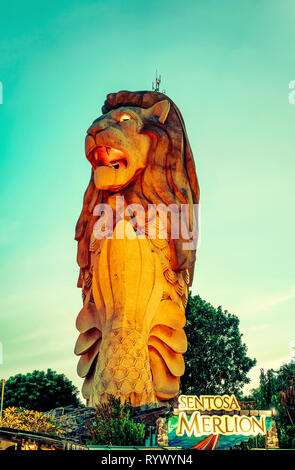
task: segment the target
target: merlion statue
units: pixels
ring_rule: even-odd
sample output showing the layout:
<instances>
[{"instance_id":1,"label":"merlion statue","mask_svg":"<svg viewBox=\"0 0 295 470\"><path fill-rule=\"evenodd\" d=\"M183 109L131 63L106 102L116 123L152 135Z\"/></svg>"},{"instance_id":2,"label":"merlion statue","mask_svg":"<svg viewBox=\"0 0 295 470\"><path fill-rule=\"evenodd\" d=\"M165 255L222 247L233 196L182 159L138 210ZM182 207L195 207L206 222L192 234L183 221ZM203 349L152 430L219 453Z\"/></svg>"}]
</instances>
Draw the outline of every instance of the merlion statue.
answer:
<instances>
[{"instance_id":1,"label":"merlion statue","mask_svg":"<svg viewBox=\"0 0 295 470\"><path fill-rule=\"evenodd\" d=\"M82 287L83 307L77 318L77 328L80 333L74 352L80 356L78 374L85 378L82 391L88 407L106 401L111 394L136 406L168 400L178 395L180 380L185 368L183 356L188 345L184 331L186 301L193 276L196 250L194 231L195 208L198 204L199 192L193 157L181 113L171 99L159 92L142 91L138 92L122 91L108 95L102 110L102 116L95 120L88 130L86 138L86 156L92 167L90 182L85 192L82 211L76 226L76 239L78 243L77 259L80 269L78 287Z\"/></svg>"}]
</instances>

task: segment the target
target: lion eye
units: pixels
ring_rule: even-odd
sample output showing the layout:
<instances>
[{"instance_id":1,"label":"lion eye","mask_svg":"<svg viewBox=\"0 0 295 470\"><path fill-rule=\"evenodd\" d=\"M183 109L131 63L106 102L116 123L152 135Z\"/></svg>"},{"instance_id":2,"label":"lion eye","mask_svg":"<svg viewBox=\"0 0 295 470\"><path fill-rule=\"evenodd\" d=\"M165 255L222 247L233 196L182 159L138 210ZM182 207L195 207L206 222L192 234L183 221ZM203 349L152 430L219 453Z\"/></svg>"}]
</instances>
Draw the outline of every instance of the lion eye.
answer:
<instances>
[{"instance_id":1,"label":"lion eye","mask_svg":"<svg viewBox=\"0 0 295 470\"><path fill-rule=\"evenodd\" d=\"M118 119L119 123L120 122L126 121L132 119L131 115L128 114L128 113L124 113L120 115Z\"/></svg>"}]
</instances>

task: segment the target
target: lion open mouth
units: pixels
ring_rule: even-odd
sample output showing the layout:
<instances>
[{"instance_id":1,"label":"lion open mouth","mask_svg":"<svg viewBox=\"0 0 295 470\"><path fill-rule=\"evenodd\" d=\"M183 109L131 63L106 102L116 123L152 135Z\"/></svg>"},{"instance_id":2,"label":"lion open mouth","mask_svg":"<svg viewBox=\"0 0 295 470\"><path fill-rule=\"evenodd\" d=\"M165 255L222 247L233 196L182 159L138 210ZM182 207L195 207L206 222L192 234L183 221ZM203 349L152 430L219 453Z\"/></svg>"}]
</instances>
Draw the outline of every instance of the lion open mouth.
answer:
<instances>
[{"instance_id":1,"label":"lion open mouth","mask_svg":"<svg viewBox=\"0 0 295 470\"><path fill-rule=\"evenodd\" d=\"M90 153L87 157L91 164L94 170L101 166L106 166L112 168L116 170L121 169L126 169L128 164L127 158L125 153L121 150L112 147L106 146L96 146Z\"/></svg>"}]
</instances>

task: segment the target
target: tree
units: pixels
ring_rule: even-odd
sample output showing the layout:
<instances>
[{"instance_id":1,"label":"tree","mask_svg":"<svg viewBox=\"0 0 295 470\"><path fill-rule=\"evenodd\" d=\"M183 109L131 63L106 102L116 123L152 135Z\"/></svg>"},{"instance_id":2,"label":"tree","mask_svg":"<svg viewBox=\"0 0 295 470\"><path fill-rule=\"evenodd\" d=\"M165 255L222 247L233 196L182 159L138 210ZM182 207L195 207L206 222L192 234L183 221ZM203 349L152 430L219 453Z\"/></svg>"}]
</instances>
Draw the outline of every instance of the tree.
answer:
<instances>
[{"instance_id":1,"label":"tree","mask_svg":"<svg viewBox=\"0 0 295 470\"><path fill-rule=\"evenodd\" d=\"M256 389L252 390L252 396L257 404L257 408L266 409L275 408L276 412L275 419L277 427L280 448L294 448L295 436L295 426L291 424L290 415L290 409L289 414L285 407L281 405L280 398L280 393L288 388L294 381L295 367L294 363L282 365L276 372L272 368L265 373L262 368L260 378L260 386Z\"/></svg>"},{"instance_id":2,"label":"tree","mask_svg":"<svg viewBox=\"0 0 295 470\"><path fill-rule=\"evenodd\" d=\"M10 377L7 381L5 386L4 407L22 407L30 410L45 411L58 407L64 407L70 405L77 407L82 405L78 397L78 390L64 374L58 374L54 371L48 368L47 372L43 371L34 371L25 375L20 374Z\"/></svg>"},{"instance_id":3,"label":"tree","mask_svg":"<svg viewBox=\"0 0 295 470\"><path fill-rule=\"evenodd\" d=\"M260 374L260 385L258 389L252 391L253 397L256 403L256 407L259 409L268 409L275 406L276 402L276 393L277 385L275 377L275 371L272 369L268 370L265 374L264 369L261 369Z\"/></svg>"},{"instance_id":4,"label":"tree","mask_svg":"<svg viewBox=\"0 0 295 470\"><path fill-rule=\"evenodd\" d=\"M261 369L260 378L260 383L258 388L252 390L252 397L256 402L258 408L263 409L268 409L277 406L280 396L280 392L285 390L293 383L295 371L295 366L294 362L289 364L284 364L276 371L270 369L265 373L263 369Z\"/></svg>"},{"instance_id":5,"label":"tree","mask_svg":"<svg viewBox=\"0 0 295 470\"><path fill-rule=\"evenodd\" d=\"M92 438L92 444L101 445L138 445L143 446L145 437L145 425L143 424L135 423L132 417L132 408L131 404L126 402L122 405L120 398L115 398L114 396L110 396L108 403L103 403L96 406L96 416L94 421L91 425L90 430Z\"/></svg>"},{"instance_id":6,"label":"tree","mask_svg":"<svg viewBox=\"0 0 295 470\"><path fill-rule=\"evenodd\" d=\"M239 331L239 319L220 307L216 308L199 297L189 295L186 313L187 321L185 329L188 340L188 349L185 355L186 370L181 382L182 393L189 394L240 394L243 386L250 381L247 375L249 371L256 363L256 359L252 359L246 356L247 350L246 345L242 343L242 335Z\"/></svg>"}]
</instances>

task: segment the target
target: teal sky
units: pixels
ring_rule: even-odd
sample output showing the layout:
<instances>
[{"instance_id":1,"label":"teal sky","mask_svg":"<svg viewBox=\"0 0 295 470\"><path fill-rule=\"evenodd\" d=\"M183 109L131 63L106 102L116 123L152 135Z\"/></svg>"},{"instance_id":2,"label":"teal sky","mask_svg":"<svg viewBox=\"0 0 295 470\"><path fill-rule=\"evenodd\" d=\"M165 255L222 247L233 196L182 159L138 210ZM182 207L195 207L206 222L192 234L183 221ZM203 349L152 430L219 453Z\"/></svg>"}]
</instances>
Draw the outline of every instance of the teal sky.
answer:
<instances>
[{"instance_id":1,"label":"teal sky","mask_svg":"<svg viewBox=\"0 0 295 470\"><path fill-rule=\"evenodd\" d=\"M90 166L84 155L84 131L98 115L107 93L122 90L149 90L157 69L162 75L162 87L182 111L193 151L201 190L201 244L198 252L193 291L216 306L221 305L240 318L240 328L250 356L257 358L257 366L251 373L251 387L256 386L260 368L276 368L290 360L290 342L295 340L294 221L294 190L295 106L288 102L288 83L295 78L295 2L291 0L185 0L167 0L143 2L132 0L40 2L16 0L1 6L0 29L0 80L3 85L3 102L0 106L1 222L0 242L1 256L1 296L0 339L3 345L3 362L0 366L0 378L50 367L67 375L79 388L82 382L76 375L76 359L73 350L77 335L75 320L81 306L81 292L76 287L78 272L73 230L81 208L83 194L89 179Z\"/></svg>"}]
</instances>

